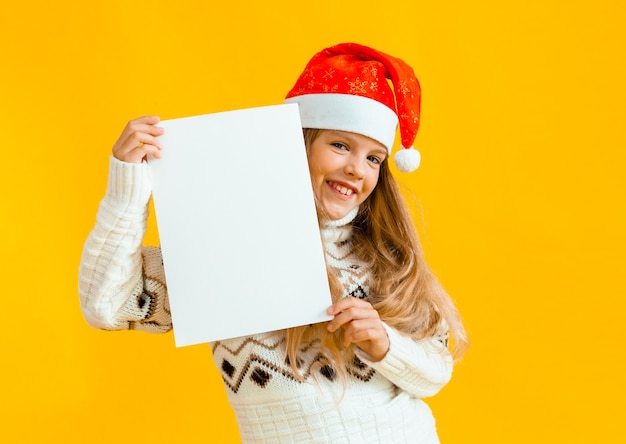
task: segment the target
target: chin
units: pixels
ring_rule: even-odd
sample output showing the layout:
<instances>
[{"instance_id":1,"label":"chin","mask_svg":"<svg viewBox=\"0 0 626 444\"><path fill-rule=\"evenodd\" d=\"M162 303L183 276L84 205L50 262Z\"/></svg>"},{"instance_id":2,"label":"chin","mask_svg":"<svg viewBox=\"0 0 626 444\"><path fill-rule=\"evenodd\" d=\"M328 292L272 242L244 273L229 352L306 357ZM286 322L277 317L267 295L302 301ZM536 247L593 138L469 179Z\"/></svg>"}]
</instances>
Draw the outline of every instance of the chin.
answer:
<instances>
[{"instance_id":1,"label":"chin","mask_svg":"<svg viewBox=\"0 0 626 444\"><path fill-rule=\"evenodd\" d=\"M328 220L338 220L343 218L344 217L354 209L354 207L350 207L352 208L342 208L324 209L323 214Z\"/></svg>"}]
</instances>

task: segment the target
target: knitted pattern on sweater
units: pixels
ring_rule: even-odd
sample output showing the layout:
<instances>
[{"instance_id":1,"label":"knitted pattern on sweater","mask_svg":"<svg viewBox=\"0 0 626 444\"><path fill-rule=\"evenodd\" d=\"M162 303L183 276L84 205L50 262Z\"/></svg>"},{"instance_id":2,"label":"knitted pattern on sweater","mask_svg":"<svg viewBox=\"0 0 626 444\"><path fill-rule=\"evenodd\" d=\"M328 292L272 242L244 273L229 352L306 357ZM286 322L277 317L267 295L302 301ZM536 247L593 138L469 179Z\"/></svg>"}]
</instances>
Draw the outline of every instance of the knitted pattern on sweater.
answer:
<instances>
[{"instance_id":1,"label":"knitted pattern on sweater","mask_svg":"<svg viewBox=\"0 0 626 444\"><path fill-rule=\"evenodd\" d=\"M288 391L292 391L304 382L295 376L286 355L284 334L280 333L269 333L219 341L212 343L212 350L216 364L221 371L226 387L234 394L245 391L248 383L264 389L276 390L276 386L286 386ZM344 289L343 297L358 297L366 300L369 292L369 270L353 255L350 223L359 211L357 207L343 219L326 223L321 230L327 261L333 267L340 277L340 281ZM304 378L305 382L320 376L332 382L336 378L335 370L328 364L328 360L321 351L319 339L304 344L299 351L297 366ZM348 366L348 376L366 382L371 380L375 372L356 356ZM312 374L315 368L318 374Z\"/></svg>"},{"instance_id":2,"label":"knitted pattern on sweater","mask_svg":"<svg viewBox=\"0 0 626 444\"><path fill-rule=\"evenodd\" d=\"M286 356L284 335L276 332L218 341L212 344L213 357L226 385L229 399L235 411L243 442L407 442L408 433L417 433L427 442L436 442L432 416L423 402L398 391L396 386L357 356L347 365L348 381L340 381L321 350L319 342L314 341L301 345L298 356L298 367L303 377L303 381L294 375ZM369 292L370 270L354 255L351 236L352 230L350 223L358 212L357 208L341 220L325 224L321 231L327 261L339 276L344 290L344 297L357 297L367 299ZM414 424L419 424L419 433Z\"/></svg>"},{"instance_id":3,"label":"knitted pattern on sweater","mask_svg":"<svg viewBox=\"0 0 626 444\"><path fill-rule=\"evenodd\" d=\"M390 339L390 349L382 361L372 362L365 353L355 350L357 358L348 365L349 377L345 386L336 378L315 341L301 346L297 364L305 378L301 381L295 378L287 361L282 334L273 332L212 343L214 360L222 375L231 404L236 414L243 442L304 443L438 443L434 421L426 404L420 398L436 394L451 378L452 358L436 337L416 341L383 324ZM85 243L79 274L79 292L83 314L91 326L108 330L135 329L151 332L163 332L172 328L160 249L142 246L151 186L149 170L145 164L127 164L111 157L107 192L99 208L96 224ZM328 262L338 273L346 296L368 298L370 271L353 255L350 223L357 210L343 220L324 225L322 232Z\"/></svg>"}]
</instances>

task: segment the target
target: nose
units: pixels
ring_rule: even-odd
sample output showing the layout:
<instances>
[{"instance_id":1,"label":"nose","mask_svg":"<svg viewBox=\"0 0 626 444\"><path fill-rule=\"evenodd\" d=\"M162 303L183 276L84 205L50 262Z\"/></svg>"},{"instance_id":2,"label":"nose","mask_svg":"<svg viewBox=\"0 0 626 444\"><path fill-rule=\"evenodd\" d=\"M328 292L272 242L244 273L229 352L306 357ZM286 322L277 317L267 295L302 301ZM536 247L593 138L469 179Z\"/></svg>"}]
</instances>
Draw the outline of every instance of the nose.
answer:
<instances>
[{"instance_id":1,"label":"nose","mask_svg":"<svg viewBox=\"0 0 626 444\"><path fill-rule=\"evenodd\" d=\"M348 175L355 177L357 179L363 179L365 172L365 165L366 159L362 158L356 154L352 154L346 159L346 163L344 168L344 172Z\"/></svg>"}]
</instances>

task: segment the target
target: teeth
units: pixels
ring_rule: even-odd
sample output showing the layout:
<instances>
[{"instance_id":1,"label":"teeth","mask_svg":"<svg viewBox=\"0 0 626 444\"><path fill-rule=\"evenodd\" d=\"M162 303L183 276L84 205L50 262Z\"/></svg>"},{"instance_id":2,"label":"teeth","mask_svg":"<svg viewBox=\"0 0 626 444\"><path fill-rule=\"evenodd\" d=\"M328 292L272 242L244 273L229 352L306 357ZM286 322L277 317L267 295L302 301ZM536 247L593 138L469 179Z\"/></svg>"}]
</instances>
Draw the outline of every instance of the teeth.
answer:
<instances>
[{"instance_id":1,"label":"teeth","mask_svg":"<svg viewBox=\"0 0 626 444\"><path fill-rule=\"evenodd\" d=\"M352 190L340 185L334 184L334 188L342 194L347 196L351 196L353 194L353 190Z\"/></svg>"}]
</instances>

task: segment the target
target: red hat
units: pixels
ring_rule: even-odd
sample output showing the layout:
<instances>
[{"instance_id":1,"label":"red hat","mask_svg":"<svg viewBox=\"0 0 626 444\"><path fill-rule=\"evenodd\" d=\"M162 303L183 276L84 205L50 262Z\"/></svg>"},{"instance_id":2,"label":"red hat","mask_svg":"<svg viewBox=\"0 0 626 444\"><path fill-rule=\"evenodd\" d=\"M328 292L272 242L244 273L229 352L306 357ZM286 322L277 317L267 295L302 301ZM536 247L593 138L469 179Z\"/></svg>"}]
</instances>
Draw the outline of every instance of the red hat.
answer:
<instances>
[{"instance_id":1,"label":"red hat","mask_svg":"<svg viewBox=\"0 0 626 444\"><path fill-rule=\"evenodd\" d=\"M380 142L391 153L398 123L400 128L402 149L393 157L398 169L403 172L414 171L420 164L420 153L412 147L419 125L421 89L413 69L402 60L365 46L353 43L344 43L323 50L313 56L285 100L286 103L298 103L303 128L334 129L362 134ZM393 91L387 80L391 80Z\"/></svg>"}]
</instances>

